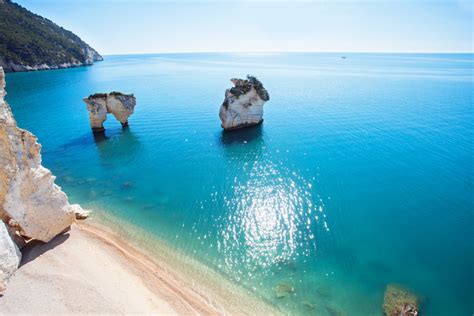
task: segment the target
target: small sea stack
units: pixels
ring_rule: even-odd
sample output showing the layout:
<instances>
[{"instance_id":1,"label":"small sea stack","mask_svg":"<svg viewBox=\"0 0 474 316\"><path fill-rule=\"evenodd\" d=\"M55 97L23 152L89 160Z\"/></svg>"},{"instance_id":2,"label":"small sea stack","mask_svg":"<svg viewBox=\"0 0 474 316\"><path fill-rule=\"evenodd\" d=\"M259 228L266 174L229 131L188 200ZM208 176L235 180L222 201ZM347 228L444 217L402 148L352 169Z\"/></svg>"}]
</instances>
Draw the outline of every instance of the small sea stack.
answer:
<instances>
[{"instance_id":1,"label":"small sea stack","mask_svg":"<svg viewBox=\"0 0 474 316\"><path fill-rule=\"evenodd\" d=\"M225 98L220 108L219 115L222 124L221 125L224 130L231 130L251 126L258 125L263 122L263 106L270 98L268 93L261 82L256 77L248 75L246 79L240 79L234 78L230 80L235 86L225 91Z\"/></svg>"},{"instance_id":2,"label":"small sea stack","mask_svg":"<svg viewBox=\"0 0 474 316\"><path fill-rule=\"evenodd\" d=\"M89 113L90 124L93 132L98 133L104 132L103 122L107 119L107 114L109 113L113 114L116 119L121 122L123 127L128 127L128 118L133 114L136 103L136 99L133 94L124 94L116 91L108 93L97 93L83 99L87 106Z\"/></svg>"}]
</instances>

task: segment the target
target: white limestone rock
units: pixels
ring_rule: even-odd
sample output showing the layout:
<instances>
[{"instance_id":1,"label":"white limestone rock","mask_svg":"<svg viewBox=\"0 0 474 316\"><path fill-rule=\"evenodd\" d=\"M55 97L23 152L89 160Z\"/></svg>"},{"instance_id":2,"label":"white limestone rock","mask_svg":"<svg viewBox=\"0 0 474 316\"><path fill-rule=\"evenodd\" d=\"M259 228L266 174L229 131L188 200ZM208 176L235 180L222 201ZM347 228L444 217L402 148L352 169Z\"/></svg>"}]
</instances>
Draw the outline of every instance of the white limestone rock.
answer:
<instances>
[{"instance_id":1,"label":"white limestone rock","mask_svg":"<svg viewBox=\"0 0 474 316\"><path fill-rule=\"evenodd\" d=\"M225 91L225 99L220 108L219 115L222 124L221 125L224 130L230 130L250 126L257 125L263 122L263 106L269 99L269 94L260 81L254 77L248 75L247 80L239 79L231 79L231 81L234 85L234 87Z\"/></svg>"},{"instance_id":2,"label":"white limestone rock","mask_svg":"<svg viewBox=\"0 0 474 316\"><path fill-rule=\"evenodd\" d=\"M132 113L133 114L136 103L136 98L132 95L127 95L116 93L112 93L107 96L107 107L109 112L113 114L116 119L121 122L122 126L128 126L128 119Z\"/></svg>"},{"instance_id":3,"label":"white limestone rock","mask_svg":"<svg viewBox=\"0 0 474 316\"><path fill-rule=\"evenodd\" d=\"M19 249L15 243L12 239L4 222L0 220L0 296L5 292L7 283L12 275L17 270L19 265L21 261L21 253Z\"/></svg>"},{"instance_id":4,"label":"white limestone rock","mask_svg":"<svg viewBox=\"0 0 474 316\"><path fill-rule=\"evenodd\" d=\"M89 114L89 118L91 127L94 132L99 132L104 131L103 123L107 118L107 95L96 95L95 97L83 98L84 102L86 103Z\"/></svg>"},{"instance_id":5,"label":"white limestone rock","mask_svg":"<svg viewBox=\"0 0 474 316\"><path fill-rule=\"evenodd\" d=\"M7 222L14 220L21 235L31 238L47 242L70 226L75 218L75 209L69 204L67 196L54 182L55 178L48 169L44 168L41 164L40 144L37 143L37 138L31 133L18 127L9 107L4 99L5 91L4 69L0 68L0 218Z\"/></svg>"},{"instance_id":6,"label":"white limestone rock","mask_svg":"<svg viewBox=\"0 0 474 316\"><path fill-rule=\"evenodd\" d=\"M102 93L97 93L88 97L83 99L87 106L89 113L90 124L93 131L96 132L104 132L103 122L107 119L107 114L109 113L113 114L116 119L121 122L122 126L124 127L128 126L128 118L133 114L136 103L136 99L132 94L128 95L117 92L112 92L108 94Z\"/></svg>"}]
</instances>

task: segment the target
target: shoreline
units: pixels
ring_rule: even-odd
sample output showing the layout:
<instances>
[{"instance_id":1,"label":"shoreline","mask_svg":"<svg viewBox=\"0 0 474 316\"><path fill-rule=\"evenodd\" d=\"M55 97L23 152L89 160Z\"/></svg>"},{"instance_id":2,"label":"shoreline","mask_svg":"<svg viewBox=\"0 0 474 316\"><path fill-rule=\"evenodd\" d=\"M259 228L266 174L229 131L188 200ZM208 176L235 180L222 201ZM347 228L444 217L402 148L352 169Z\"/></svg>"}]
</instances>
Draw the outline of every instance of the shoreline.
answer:
<instances>
[{"instance_id":1,"label":"shoreline","mask_svg":"<svg viewBox=\"0 0 474 316\"><path fill-rule=\"evenodd\" d=\"M171 299L170 305L180 314L187 314L191 313L200 314L214 314L218 312L214 307L205 302L204 298L199 296L198 294L187 288L181 288L180 282L167 273L167 271L161 267L148 256L128 243L128 242L111 232L106 232L98 227L90 224L82 223L78 223L77 227L97 240L118 252L137 270L142 277L141 280L153 293L159 297L167 297Z\"/></svg>"},{"instance_id":2,"label":"shoreline","mask_svg":"<svg viewBox=\"0 0 474 316\"><path fill-rule=\"evenodd\" d=\"M135 233L146 238L147 232L120 225L119 220L107 214L100 219L91 218L83 222L73 224L70 231L56 237L52 242L45 244L34 243L24 249L24 259L18 271L11 281L5 297L0 297L0 309L8 314L60 312L67 313L101 313L105 312L120 313L144 313L157 312L168 315L175 314L182 315L199 314L210 315L233 314L245 314L276 315L282 313L263 300L251 295L242 287L221 276L210 268L192 259L181 255L166 245L154 240L153 248L163 251L155 257L150 250L139 246L136 241L124 236ZM62 295L59 308L53 298ZM59 276L67 281L59 283L54 280ZM34 295L38 291L43 293L45 297ZM103 220L115 223L107 226ZM28 305L30 312L21 308ZM87 306L83 306L81 302L86 302ZM120 228L119 232L113 228Z\"/></svg>"},{"instance_id":3,"label":"shoreline","mask_svg":"<svg viewBox=\"0 0 474 316\"><path fill-rule=\"evenodd\" d=\"M226 276L169 244L144 229L105 211L94 211L92 217L80 224L119 244L123 244L127 250L135 251L152 265L159 268L164 273L164 277L176 281L181 289L187 289L199 297L221 314L279 315L283 313L266 300L242 285L235 283Z\"/></svg>"}]
</instances>

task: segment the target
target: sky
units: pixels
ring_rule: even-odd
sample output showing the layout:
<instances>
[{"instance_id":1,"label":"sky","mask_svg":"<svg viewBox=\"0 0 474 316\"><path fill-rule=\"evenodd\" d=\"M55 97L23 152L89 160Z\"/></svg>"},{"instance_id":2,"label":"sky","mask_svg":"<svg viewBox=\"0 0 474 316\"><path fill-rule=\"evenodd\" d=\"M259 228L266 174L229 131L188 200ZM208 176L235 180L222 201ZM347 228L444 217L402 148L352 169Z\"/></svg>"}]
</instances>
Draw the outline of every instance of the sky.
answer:
<instances>
[{"instance_id":1,"label":"sky","mask_svg":"<svg viewBox=\"0 0 474 316\"><path fill-rule=\"evenodd\" d=\"M258 52L281 51L350 52L473 52L474 0L383 0L361 1L341 0L337 1L323 0L316 1L248 0L197 1L187 0L13 0L35 13L39 14L72 31L102 54L137 54L183 52Z\"/></svg>"}]
</instances>

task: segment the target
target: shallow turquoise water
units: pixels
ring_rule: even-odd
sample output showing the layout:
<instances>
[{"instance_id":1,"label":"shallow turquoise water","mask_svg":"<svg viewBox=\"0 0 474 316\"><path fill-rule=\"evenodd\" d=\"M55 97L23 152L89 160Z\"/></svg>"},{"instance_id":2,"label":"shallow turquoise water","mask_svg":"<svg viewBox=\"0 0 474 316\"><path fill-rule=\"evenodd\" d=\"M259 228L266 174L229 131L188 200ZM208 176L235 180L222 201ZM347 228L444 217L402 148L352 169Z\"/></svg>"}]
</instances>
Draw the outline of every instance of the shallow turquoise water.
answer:
<instances>
[{"instance_id":1,"label":"shallow turquoise water","mask_svg":"<svg viewBox=\"0 0 474 316\"><path fill-rule=\"evenodd\" d=\"M110 56L93 67L7 75L7 98L20 125L36 134L43 146L43 159L72 200L98 212L105 211L138 225L220 271L291 313L333 315L340 311L350 315L380 315L384 289L387 283L401 283L424 297L423 310L425 315L471 315L474 311L473 196L473 55L399 54L347 54L345 60L336 54L185 54ZM265 106L265 121L262 126L230 133L222 133L217 113L230 78L244 76L248 73L256 75L269 91L271 99ZM106 123L106 139L94 138L89 129L88 116L82 98L92 93L112 90L135 93L138 105L126 131L111 115ZM295 287L295 292L286 298L275 299L274 287L282 283Z\"/></svg>"}]
</instances>

